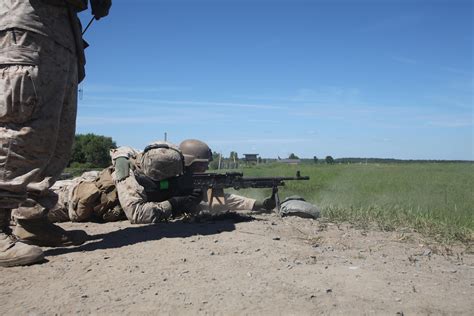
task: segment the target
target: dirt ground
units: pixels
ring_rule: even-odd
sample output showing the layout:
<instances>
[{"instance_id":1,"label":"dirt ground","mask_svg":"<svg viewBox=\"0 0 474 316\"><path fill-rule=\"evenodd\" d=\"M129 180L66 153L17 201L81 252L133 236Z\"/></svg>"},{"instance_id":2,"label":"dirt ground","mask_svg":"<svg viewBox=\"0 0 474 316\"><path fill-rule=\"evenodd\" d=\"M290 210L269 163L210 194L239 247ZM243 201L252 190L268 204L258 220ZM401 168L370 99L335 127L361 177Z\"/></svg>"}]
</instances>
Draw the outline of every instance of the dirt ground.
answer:
<instances>
[{"instance_id":1,"label":"dirt ground","mask_svg":"<svg viewBox=\"0 0 474 316\"><path fill-rule=\"evenodd\" d=\"M85 229L91 236L91 240L79 247L45 249L47 260L43 263L25 267L0 268L0 315L104 314L210 314L233 315L258 314L308 315L323 314L387 315L474 315L474 253L463 245L447 247L428 242L415 233L364 231L352 227L293 217L281 218L275 215L260 215L252 217L230 216L205 222L191 223L178 221L151 226L138 226L123 222L102 224L88 223L69 223L60 225L67 229Z\"/></svg>"}]
</instances>

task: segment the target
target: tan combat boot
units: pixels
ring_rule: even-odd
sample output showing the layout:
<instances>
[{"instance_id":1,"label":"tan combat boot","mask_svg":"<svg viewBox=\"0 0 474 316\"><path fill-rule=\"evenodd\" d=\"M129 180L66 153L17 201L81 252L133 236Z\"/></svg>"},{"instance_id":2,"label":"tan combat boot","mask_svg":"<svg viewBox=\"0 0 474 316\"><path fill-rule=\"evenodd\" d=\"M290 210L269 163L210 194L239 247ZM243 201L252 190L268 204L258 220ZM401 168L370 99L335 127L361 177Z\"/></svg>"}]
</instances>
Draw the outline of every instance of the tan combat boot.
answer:
<instances>
[{"instance_id":1,"label":"tan combat boot","mask_svg":"<svg viewBox=\"0 0 474 316\"><path fill-rule=\"evenodd\" d=\"M89 237L86 232L81 230L67 231L52 223L46 218L34 219L15 219L17 223L13 232L16 237L24 243L47 247L65 247L69 246L80 245L87 241Z\"/></svg>"},{"instance_id":2,"label":"tan combat boot","mask_svg":"<svg viewBox=\"0 0 474 316\"><path fill-rule=\"evenodd\" d=\"M41 261L44 257L43 251L38 247L24 244L20 242L12 235L9 227L10 215L10 210L4 209L0 209L0 267L6 267L26 265Z\"/></svg>"}]
</instances>

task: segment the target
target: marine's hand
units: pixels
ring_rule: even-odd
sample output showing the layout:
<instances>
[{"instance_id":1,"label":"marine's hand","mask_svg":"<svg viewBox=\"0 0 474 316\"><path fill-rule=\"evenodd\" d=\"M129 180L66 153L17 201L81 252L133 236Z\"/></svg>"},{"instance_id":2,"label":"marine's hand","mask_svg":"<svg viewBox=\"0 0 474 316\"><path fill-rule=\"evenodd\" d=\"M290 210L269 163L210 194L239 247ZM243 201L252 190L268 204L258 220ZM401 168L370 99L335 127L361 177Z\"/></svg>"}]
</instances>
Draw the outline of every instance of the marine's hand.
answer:
<instances>
[{"instance_id":1,"label":"marine's hand","mask_svg":"<svg viewBox=\"0 0 474 316\"><path fill-rule=\"evenodd\" d=\"M276 202L275 197L273 194L272 196L267 198L262 201L257 200L254 205L252 210L259 213L270 213L276 206Z\"/></svg>"},{"instance_id":2,"label":"marine's hand","mask_svg":"<svg viewBox=\"0 0 474 316\"><path fill-rule=\"evenodd\" d=\"M108 15L109 14L109 10L112 4L112 0L90 0L92 12L92 14L95 18L97 20Z\"/></svg>"},{"instance_id":3,"label":"marine's hand","mask_svg":"<svg viewBox=\"0 0 474 316\"><path fill-rule=\"evenodd\" d=\"M202 191L198 189L194 189L192 193L188 195L182 196L177 196L173 197L168 200L172 207L172 212L174 216L179 216L184 212L193 210L202 200L203 195Z\"/></svg>"},{"instance_id":4,"label":"marine's hand","mask_svg":"<svg viewBox=\"0 0 474 316\"><path fill-rule=\"evenodd\" d=\"M267 198L263 201L263 207L267 210L273 210L276 206L276 202L273 194L271 197Z\"/></svg>"},{"instance_id":5,"label":"marine's hand","mask_svg":"<svg viewBox=\"0 0 474 316\"><path fill-rule=\"evenodd\" d=\"M200 189L193 189L193 191L189 196L189 203L194 206L195 205L199 204L202 201L203 197L203 191Z\"/></svg>"}]
</instances>

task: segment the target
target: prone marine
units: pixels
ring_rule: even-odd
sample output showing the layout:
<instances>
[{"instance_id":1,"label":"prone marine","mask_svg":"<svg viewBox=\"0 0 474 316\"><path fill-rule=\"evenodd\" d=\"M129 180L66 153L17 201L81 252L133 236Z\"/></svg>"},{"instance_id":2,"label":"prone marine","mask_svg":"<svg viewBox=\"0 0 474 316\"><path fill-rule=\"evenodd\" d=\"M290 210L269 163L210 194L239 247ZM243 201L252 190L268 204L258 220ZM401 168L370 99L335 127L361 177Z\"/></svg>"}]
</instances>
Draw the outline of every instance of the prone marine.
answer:
<instances>
[{"instance_id":1,"label":"prone marine","mask_svg":"<svg viewBox=\"0 0 474 316\"><path fill-rule=\"evenodd\" d=\"M179 147L167 142L157 141L147 146L143 152L139 152L129 147L121 147L111 150L112 165L100 172L88 172L79 177L72 180L58 181L52 189L58 196L58 204L48 213L48 218L53 222L73 221L77 222L88 221L103 221L107 222L127 219L134 224L154 223L181 216L186 213L196 215L204 212L214 214L230 211L243 211L270 212L275 206L275 200L271 197L261 201L233 194L224 194L222 203L208 203L208 193L196 189L191 192L185 192L179 187L172 187L180 181L172 181L186 174L206 171L213 155L208 145L198 140L190 139L182 142Z\"/></svg>"}]
</instances>

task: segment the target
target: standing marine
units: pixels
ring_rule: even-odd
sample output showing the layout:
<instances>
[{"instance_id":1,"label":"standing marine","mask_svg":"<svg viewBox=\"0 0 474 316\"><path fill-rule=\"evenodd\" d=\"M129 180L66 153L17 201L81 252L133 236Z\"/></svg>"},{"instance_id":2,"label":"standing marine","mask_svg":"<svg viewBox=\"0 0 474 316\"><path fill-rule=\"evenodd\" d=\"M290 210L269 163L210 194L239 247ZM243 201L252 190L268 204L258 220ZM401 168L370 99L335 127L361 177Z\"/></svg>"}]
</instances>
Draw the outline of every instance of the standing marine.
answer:
<instances>
[{"instance_id":1,"label":"standing marine","mask_svg":"<svg viewBox=\"0 0 474 316\"><path fill-rule=\"evenodd\" d=\"M68 162L74 137L77 108L77 85L85 76L84 68L85 62L81 29L77 13L86 9L88 4L88 0L0 0L0 266L13 266L30 264L42 260L43 254L41 248L33 245L50 246L66 246L83 242L85 233L72 234L45 220L48 208L54 203L50 201L47 192ZM90 0L93 15L97 20L107 15L111 5L111 0ZM8 226L13 216L17 224L13 233Z\"/></svg>"}]
</instances>

